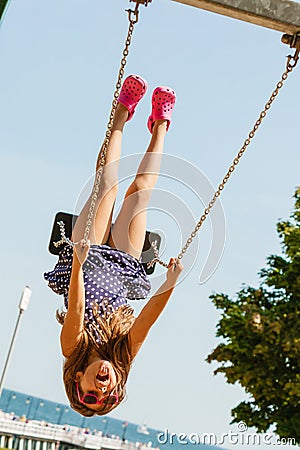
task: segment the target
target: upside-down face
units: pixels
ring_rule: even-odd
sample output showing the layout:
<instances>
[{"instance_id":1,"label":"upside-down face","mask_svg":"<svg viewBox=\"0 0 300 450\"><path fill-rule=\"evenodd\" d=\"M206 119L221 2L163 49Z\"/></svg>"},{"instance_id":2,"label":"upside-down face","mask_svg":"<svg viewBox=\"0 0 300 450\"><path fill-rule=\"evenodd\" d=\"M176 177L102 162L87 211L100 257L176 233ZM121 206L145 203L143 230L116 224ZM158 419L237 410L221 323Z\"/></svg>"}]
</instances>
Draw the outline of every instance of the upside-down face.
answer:
<instances>
[{"instance_id":1,"label":"upside-down face","mask_svg":"<svg viewBox=\"0 0 300 450\"><path fill-rule=\"evenodd\" d=\"M108 361L95 357L86 368L84 372L77 372L76 377L78 384L81 397L79 400L93 410L98 411L101 404L104 406L109 396L114 394L114 390L117 383L117 378L112 364ZM94 404L90 403L90 399L87 395L97 396L98 402Z\"/></svg>"}]
</instances>

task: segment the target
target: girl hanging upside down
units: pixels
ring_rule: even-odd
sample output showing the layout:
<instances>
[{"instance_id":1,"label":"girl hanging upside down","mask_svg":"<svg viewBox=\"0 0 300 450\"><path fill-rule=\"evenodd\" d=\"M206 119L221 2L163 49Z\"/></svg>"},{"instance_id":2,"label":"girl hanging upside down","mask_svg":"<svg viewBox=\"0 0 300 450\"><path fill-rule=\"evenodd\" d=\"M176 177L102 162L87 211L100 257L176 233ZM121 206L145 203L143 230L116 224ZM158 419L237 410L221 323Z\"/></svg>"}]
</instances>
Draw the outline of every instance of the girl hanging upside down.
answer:
<instances>
[{"instance_id":1,"label":"girl hanging upside down","mask_svg":"<svg viewBox=\"0 0 300 450\"><path fill-rule=\"evenodd\" d=\"M154 90L152 98L152 112L148 120L148 127L152 136L148 149L141 162L134 180L127 191L120 212L112 227L112 215L117 192L117 175L121 148L123 127L127 121L131 119L139 102L147 91L147 83L140 76L132 75L125 80L121 90L115 115L104 168L95 207L95 214L87 243L82 239L88 215L91 197L83 208L74 226L72 238L76 245L66 245L60 253L58 262L53 271L44 274L52 291L64 296L67 312L57 313L57 318L62 325L61 338L62 353L65 358L63 376L66 392L72 408L85 416L103 415L113 410L125 398L125 387L131 365L152 326L159 317L170 297L183 267L180 261L174 258L170 259L165 281L155 294L147 303L135 319L133 310L127 303L127 299L145 299L150 291L150 282L140 261L146 230L146 215L148 203L159 173L165 135L169 127L176 97L172 88L159 87Z\"/></svg>"}]
</instances>

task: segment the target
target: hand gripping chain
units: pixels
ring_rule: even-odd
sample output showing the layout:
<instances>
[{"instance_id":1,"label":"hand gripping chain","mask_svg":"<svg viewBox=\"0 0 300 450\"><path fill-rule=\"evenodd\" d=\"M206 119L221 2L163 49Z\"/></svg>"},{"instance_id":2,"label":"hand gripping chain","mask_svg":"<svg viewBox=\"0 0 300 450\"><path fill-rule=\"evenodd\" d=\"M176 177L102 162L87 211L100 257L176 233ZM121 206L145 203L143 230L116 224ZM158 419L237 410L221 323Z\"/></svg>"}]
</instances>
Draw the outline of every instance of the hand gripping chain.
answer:
<instances>
[{"instance_id":1,"label":"hand gripping chain","mask_svg":"<svg viewBox=\"0 0 300 450\"><path fill-rule=\"evenodd\" d=\"M265 105L253 127L234 160L228 170L222 181L219 185L207 207L205 208L204 212L177 257L178 259L182 259L202 225L206 219L229 179L256 133L267 114L284 83L288 76L296 66L299 59L300 47L300 35L296 32L294 36L283 35L282 42L290 44L290 48L296 48L294 55L289 55L287 58L286 68L280 80L277 84L269 99ZM156 262L167 268L168 264L159 259L159 257L156 242L152 242L152 246L154 251L155 258L147 264L150 267Z\"/></svg>"}]
</instances>

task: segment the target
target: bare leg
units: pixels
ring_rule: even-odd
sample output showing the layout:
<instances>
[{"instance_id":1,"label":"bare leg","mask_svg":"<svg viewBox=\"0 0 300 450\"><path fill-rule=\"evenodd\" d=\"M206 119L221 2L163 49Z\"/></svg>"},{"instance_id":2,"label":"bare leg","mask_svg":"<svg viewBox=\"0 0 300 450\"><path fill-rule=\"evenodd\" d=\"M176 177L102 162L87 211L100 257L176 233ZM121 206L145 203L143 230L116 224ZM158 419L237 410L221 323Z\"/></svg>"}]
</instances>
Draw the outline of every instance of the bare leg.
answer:
<instances>
[{"instance_id":1,"label":"bare leg","mask_svg":"<svg viewBox=\"0 0 300 450\"><path fill-rule=\"evenodd\" d=\"M101 244L106 243L109 236L111 225L113 209L118 189L118 171L119 161L121 153L123 128L128 116L128 111L123 105L119 103L116 110L110 141L108 147L105 165L101 179L100 187L95 206L95 211L90 231L89 238L92 244ZM90 206L91 196L90 196L82 210L74 226L72 239L77 242L83 238ZM97 160L97 169L99 163Z\"/></svg>"},{"instance_id":2,"label":"bare leg","mask_svg":"<svg viewBox=\"0 0 300 450\"><path fill-rule=\"evenodd\" d=\"M118 249L126 252L138 259L140 258L145 238L147 207L150 199L151 193L157 181L160 169L162 155L167 122L166 120L159 120L154 123L152 138L146 153L143 158L138 169L135 179L127 191L119 214L112 229L112 235L109 241L109 245Z\"/></svg>"}]
</instances>

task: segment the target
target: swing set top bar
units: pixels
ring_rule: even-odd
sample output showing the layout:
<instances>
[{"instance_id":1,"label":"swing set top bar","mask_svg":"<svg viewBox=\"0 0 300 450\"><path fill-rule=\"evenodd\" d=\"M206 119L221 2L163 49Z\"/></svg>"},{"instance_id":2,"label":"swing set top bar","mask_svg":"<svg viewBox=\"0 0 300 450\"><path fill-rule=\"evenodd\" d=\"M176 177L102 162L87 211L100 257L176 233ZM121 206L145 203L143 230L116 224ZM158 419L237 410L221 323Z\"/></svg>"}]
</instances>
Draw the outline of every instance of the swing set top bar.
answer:
<instances>
[{"instance_id":1,"label":"swing set top bar","mask_svg":"<svg viewBox=\"0 0 300 450\"><path fill-rule=\"evenodd\" d=\"M275 30L292 35L300 30L300 3L289 0L172 0L180 3L196 7L233 18Z\"/></svg>"}]
</instances>

